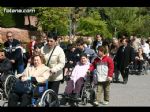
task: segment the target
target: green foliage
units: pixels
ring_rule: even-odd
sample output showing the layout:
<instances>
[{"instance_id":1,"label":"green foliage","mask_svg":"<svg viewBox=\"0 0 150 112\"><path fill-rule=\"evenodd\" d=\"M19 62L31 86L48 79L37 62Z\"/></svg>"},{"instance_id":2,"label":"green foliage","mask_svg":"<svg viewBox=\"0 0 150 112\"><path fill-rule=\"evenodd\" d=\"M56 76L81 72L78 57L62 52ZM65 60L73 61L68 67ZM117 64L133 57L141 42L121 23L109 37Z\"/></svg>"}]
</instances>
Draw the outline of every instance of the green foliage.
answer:
<instances>
[{"instance_id":1,"label":"green foliage","mask_svg":"<svg viewBox=\"0 0 150 112\"><path fill-rule=\"evenodd\" d=\"M5 7L0 7L0 25L3 27L15 27L22 28L24 25L24 14L12 13L7 13L4 11ZM11 7L8 8L7 6L7 9L11 8L14 9Z\"/></svg>"},{"instance_id":2,"label":"green foliage","mask_svg":"<svg viewBox=\"0 0 150 112\"><path fill-rule=\"evenodd\" d=\"M99 33L100 34L101 34L105 37L111 37L111 35L107 29L107 25L106 22L101 20L99 15L98 12L94 11L96 12L93 12L88 16L80 19L79 25L78 27L78 31L79 35L89 36L93 36Z\"/></svg>"},{"instance_id":3,"label":"green foliage","mask_svg":"<svg viewBox=\"0 0 150 112\"><path fill-rule=\"evenodd\" d=\"M14 20L14 15L11 13L7 14L3 14L5 15L1 17L1 26L4 27L15 27L16 25L15 18Z\"/></svg>"},{"instance_id":4,"label":"green foliage","mask_svg":"<svg viewBox=\"0 0 150 112\"><path fill-rule=\"evenodd\" d=\"M38 23L38 25L41 25L44 30L48 31L52 31L53 29L57 30L58 34L63 35L67 34L68 32L67 33L68 25L68 16L69 10L68 8L58 7L39 7L35 9L37 10L37 13L36 14L39 20Z\"/></svg>"},{"instance_id":5,"label":"green foliage","mask_svg":"<svg viewBox=\"0 0 150 112\"><path fill-rule=\"evenodd\" d=\"M0 7L0 16L1 18L4 14L4 8L2 7Z\"/></svg>"},{"instance_id":6,"label":"green foliage","mask_svg":"<svg viewBox=\"0 0 150 112\"><path fill-rule=\"evenodd\" d=\"M53 31L57 32L58 35L63 35L61 36L67 35L70 33L74 35L87 36L94 36L99 33L100 34L101 34L105 37L110 38L114 36L117 36L126 34L127 36L134 35L141 35L146 37L150 36L150 8L148 7L96 7L31 7L37 11L34 13L18 14L4 13L4 7L0 7L0 26L5 27L22 27L24 22L24 15L34 15L38 17L38 26L42 26L43 31ZM18 8L24 9L24 7L20 7Z\"/></svg>"},{"instance_id":7,"label":"green foliage","mask_svg":"<svg viewBox=\"0 0 150 112\"><path fill-rule=\"evenodd\" d=\"M147 13L145 8L131 7L116 7L114 8L103 8L105 11L106 16L107 14L108 19L106 20L108 24L109 27L108 28L114 35L115 33L115 27L116 29L116 33L121 35L126 34L127 36L141 33L143 32L146 35L146 30L147 31L148 31L147 34L148 33L150 32L145 29L149 29L149 25L143 25L148 22L145 21L149 21L148 17L146 17L148 19L144 19L146 15Z\"/></svg>"},{"instance_id":8,"label":"green foliage","mask_svg":"<svg viewBox=\"0 0 150 112\"><path fill-rule=\"evenodd\" d=\"M67 26L59 26L59 25L55 28L57 28L57 33L59 36L63 36L68 34L68 30Z\"/></svg>"},{"instance_id":9,"label":"green foliage","mask_svg":"<svg viewBox=\"0 0 150 112\"><path fill-rule=\"evenodd\" d=\"M4 16L4 12L3 7L0 7L0 26L2 22L1 18Z\"/></svg>"},{"instance_id":10,"label":"green foliage","mask_svg":"<svg viewBox=\"0 0 150 112\"><path fill-rule=\"evenodd\" d=\"M116 27L117 31L117 32L122 34L124 33L129 34L127 33L132 32L133 28L132 30L132 25L134 21L132 21L136 19L136 9L134 8L124 8L116 7L114 8L107 8L103 9L105 10L105 13L109 18L107 21L109 25L109 27L108 27L111 32L113 33L115 30Z\"/></svg>"},{"instance_id":11,"label":"green foliage","mask_svg":"<svg viewBox=\"0 0 150 112\"><path fill-rule=\"evenodd\" d=\"M136 33L137 31L137 35L144 36L145 37L149 37L150 35L150 25L149 27L150 21L150 16L148 15L144 16L140 16L139 21L136 23L139 23L135 31Z\"/></svg>"}]
</instances>

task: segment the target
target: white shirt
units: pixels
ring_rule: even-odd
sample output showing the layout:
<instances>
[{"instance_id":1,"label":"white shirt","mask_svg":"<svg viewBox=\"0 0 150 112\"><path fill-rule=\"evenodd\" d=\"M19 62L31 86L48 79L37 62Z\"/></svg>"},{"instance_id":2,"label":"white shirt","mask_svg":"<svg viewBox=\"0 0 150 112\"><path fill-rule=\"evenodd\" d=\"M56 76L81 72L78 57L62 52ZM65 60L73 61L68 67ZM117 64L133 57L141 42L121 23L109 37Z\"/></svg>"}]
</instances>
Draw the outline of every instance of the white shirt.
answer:
<instances>
[{"instance_id":1,"label":"white shirt","mask_svg":"<svg viewBox=\"0 0 150 112\"><path fill-rule=\"evenodd\" d=\"M140 46L142 47L144 53L147 55L150 53L150 49L148 44L146 42L145 44Z\"/></svg>"}]
</instances>

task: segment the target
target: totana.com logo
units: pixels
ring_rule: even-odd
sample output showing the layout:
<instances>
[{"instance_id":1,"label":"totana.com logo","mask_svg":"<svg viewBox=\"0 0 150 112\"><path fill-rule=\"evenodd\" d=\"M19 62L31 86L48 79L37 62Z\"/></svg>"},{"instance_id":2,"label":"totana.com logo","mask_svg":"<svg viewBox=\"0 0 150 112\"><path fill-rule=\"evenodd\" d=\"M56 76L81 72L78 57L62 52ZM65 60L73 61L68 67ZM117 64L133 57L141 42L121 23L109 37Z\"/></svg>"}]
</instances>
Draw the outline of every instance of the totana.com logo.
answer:
<instances>
[{"instance_id":1,"label":"totana.com logo","mask_svg":"<svg viewBox=\"0 0 150 112\"><path fill-rule=\"evenodd\" d=\"M35 13L35 9L13 9L9 8L8 10L8 8L4 8L4 13Z\"/></svg>"}]
</instances>

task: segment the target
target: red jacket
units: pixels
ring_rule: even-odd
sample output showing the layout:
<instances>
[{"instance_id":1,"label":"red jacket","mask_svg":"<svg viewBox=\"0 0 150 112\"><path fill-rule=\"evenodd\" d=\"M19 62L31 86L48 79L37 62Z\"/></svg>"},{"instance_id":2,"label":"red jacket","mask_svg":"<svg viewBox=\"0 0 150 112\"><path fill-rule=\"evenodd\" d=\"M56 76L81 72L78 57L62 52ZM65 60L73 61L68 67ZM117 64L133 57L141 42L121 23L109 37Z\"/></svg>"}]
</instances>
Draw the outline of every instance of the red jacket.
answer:
<instances>
[{"instance_id":1,"label":"red jacket","mask_svg":"<svg viewBox=\"0 0 150 112\"><path fill-rule=\"evenodd\" d=\"M98 82L102 82L107 80L107 77L112 77L113 76L114 68L114 64L112 59L108 56L105 56L101 59L98 57L94 59L94 61L90 66L89 70L92 71L96 69L96 73L98 78Z\"/></svg>"},{"instance_id":2,"label":"red jacket","mask_svg":"<svg viewBox=\"0 0 150 112\"><path fill-rule=\"evenodd\" d=\"M34 46L37 42L35 41L31 41L28 45L29 53L31 57L33 52Z\"/></svg>"}]
</instances>

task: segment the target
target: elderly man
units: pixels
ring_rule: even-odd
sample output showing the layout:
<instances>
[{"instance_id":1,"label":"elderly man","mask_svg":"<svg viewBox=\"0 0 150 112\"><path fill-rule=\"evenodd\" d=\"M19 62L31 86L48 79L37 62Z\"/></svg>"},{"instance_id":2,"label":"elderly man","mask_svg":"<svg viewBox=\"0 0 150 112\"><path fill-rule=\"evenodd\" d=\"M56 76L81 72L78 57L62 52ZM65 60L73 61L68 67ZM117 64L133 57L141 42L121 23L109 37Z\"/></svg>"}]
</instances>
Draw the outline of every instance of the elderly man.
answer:
<instances>
[{"instance_id":1,"label":"elderly man","mask_svg":"<svg viewBox=\"0 0 150 112\"><path fill-rule=\"evenodd\" d=\"M10 60L13 65L13 68L14 74L17 69L17 73L22 73L24 69L24 65L22 52L21 45L19 41L12 36L14 36L12 32L10 32L10 31L6 33L7 40L4 44L6 56L9 60L10 58Z\"/></svg>"},{"instance_id":2,"label":"elderly man","mask_svg":"<svg viewBox=\"0 0 150 112\"><path fill-rule=\"evenodd\" d=\"M128 80L128 71L127 73L126 68L130 63L134 61L134 50L128 43L128 39L126 38L122 38L122 45L119 47L115 57L114 60L116 62L117 66L117 68L121 73L123 80L123 84L127 84Z\"/></svg>"}]
</instances>

